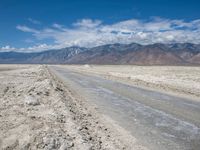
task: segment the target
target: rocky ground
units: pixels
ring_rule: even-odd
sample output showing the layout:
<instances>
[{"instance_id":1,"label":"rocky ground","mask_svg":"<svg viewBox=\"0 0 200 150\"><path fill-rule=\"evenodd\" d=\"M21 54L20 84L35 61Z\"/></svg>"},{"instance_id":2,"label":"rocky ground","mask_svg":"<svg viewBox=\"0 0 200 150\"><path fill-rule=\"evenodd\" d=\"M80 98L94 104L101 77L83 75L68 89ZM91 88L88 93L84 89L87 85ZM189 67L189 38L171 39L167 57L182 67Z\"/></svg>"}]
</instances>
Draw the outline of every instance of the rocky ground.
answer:
<instances>
[{"instance_id":1,"label":"rocky ground","mask_svg":"<svg viewBox=\"0 0 200 150\"><path fill-rule=\"evenodd\" d=\"M71 91L62 85L48 70L45 66L24 66L14 65L10 67L4 65L0 71L0 149L6 149L4 150L19 149L25 150L44 149L49 150L56 149L62 150L71 149L87 150L98 149L131 149L131 142L135 142L126 133L124 138L120 133L123 129L116 131L111 124L107 126L101 117L95 112L95 108L90 107L82 100L75 97ZM144 147L138 146L137 149L145 149ZM127 143L125 139L129 140Z\"/></svg>"}]
</instances>

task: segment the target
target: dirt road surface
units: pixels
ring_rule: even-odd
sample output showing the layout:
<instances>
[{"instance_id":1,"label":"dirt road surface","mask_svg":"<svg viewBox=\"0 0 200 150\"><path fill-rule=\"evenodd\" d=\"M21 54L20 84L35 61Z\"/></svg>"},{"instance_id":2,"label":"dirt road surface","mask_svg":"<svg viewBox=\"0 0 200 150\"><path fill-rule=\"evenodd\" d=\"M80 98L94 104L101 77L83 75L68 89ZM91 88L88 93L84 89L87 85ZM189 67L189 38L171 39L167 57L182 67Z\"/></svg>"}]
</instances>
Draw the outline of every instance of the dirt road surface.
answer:
<instances>
[{"instance_id":1,"label":"dirt road surface","mask_svg":"<svg viewBox=\"0 0 200 150\"><path fill-rule=\"evenodd\" d=\"M91 75L93 73L87 74L72 70L68 67L56 66L49 66L51 72L57 76L60 80L77 94L88 100L90 104L96 106L98 111L99 112L112 119L115 123L123 128L130 133L137 139L137 143L154 150L170 150L172 149L181 150L188 149L199 150L200 144L200 102L195 100L173 96L159 92L144 89L125 84L115 81L107 80L102 77Z\"/></svg>"}]
</instances>

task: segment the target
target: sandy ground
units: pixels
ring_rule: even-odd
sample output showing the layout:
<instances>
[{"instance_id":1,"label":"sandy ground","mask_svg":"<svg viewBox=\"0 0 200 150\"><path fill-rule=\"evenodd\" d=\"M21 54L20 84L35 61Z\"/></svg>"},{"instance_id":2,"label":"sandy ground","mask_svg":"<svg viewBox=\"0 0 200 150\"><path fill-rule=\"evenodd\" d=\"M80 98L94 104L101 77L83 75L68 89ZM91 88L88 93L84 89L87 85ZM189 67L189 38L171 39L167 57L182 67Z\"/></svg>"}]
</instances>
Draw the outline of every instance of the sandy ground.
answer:
<instances>
[{"instance_id":1,"label":"sandy ground","mask_svg":"<svg viewBox=\"0 0 200 150\"><path fill-rule=\"evenodd\" d=\"M110 79L124 82L124 83L133 85L145 88L155 89L160 91L187 97L197 99L197 101L200 97L200 67L180 66L132 66L126 65L128 66L109 65L105 66L93 65L73 65L71 66L65 66L68 68L73 69L80 72L85 72L103 76L106 78Z\"/></svg>"},{"instance_id":2,"label":"sandy ground","mask_svg":"<svg viewBox=\"0 0 200 150\"><path fill-rule=\"evenodd\" d=\"M133 149L133 145L135 149L147 149L144 147L136 144L136 139L132 138L128 133L116 125L111 119L98 115L94 107L90 106L84 102L81 98L77 99L70 90L63 86L48 70L45 66L40 66L36 65L30 66L14 65L10 66L2 65L0 71L0 149L6 149L4 150L19 149L23 150L36 149L45 149L50 150L57 149L61 150L72 149L78 150L107 149Z\"/></svg>"}]
</instances>

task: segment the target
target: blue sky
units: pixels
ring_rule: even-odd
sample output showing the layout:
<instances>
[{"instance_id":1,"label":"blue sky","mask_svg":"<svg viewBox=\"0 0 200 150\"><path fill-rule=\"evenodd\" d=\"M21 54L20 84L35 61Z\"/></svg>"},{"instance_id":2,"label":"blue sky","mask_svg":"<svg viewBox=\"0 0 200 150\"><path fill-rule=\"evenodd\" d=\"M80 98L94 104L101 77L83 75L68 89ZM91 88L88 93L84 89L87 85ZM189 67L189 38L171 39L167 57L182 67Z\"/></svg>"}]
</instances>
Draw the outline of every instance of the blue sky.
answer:
<instances>
[{"instance_id":1,"label":"blue sky","mask_svg":"<svg viewBox=\"0 0 200 150\"><path fill-rule=\"evenodd\" d=\"M89 47L111 43L128 43L135 42L143 44L149 44L159 42L165 43L172 42L189 42L200 43L200 1L196 0L124 0L45 0L0 0L0 50L3 51L9 50L18 51L38 51L48 49L60 48L75 45Z\"/></svg>"}]
</instances>

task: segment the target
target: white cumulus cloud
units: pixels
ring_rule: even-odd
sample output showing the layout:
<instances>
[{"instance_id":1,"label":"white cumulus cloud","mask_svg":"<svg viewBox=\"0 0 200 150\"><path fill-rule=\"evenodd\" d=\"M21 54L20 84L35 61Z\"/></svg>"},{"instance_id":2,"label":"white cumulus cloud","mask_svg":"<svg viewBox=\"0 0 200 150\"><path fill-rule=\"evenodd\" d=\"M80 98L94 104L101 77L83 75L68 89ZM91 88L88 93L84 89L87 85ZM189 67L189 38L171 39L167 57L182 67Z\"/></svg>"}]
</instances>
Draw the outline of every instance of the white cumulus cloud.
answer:
<instances>
[{"instance_id":1,"label":"white cumulus cloud","mask_svg":"<svg viewBox=\"0 0 200 150\"><path fill-rule=\"evenodd\" d=\"M37 20L30 18L28 18L28 22L29 21L34 24L38 25L42 23L41 22Z\"/></svg>"},{"instance_id":2,"label":"white cumulus cloud","mask_svg":"<svg viewBox=\"0 0 200 150\"><path fill-rule=\"evenodd\" d=\"M160 42L160 43L183 42L200 43L200 19L189 21L179 20L163 19L158 17L147 21L143 20L133 19L123 21L111 24L105 24L99 20L83 19L76 22L72 23L72 27L68 27L55 23L51 26L41 29L37 29L23 25L18 25L16 28L21 31L25 32L29 32L32 36L38 40L52 39L55 44L32 47L32 51L34 48L43 50L44 49L60 48L70 46L75 46L91 47L100 45L104 44L117 43L121 43L125 44L133 42L143 44L150 44Z\"/></svg>"},{"instance_id":3,"label":"white cumulus cloud","mask_svg":"<svg viewBox=\"0 0 200 150\"><path fill-rule=\"evenodd\" d=\"M16 27L17 29L22 31L25 32L39 33L40 32L35 29L28 27L24 25L17 25Z\"/></svg>"},{"instance_id":4,"label":"white cumulus cloud","mask_svg":"<svg viewBox=\"0 0 200 150\"><path fill-rule=\"evenodd\" d=\"M0 48L1 51L12 51L17 49L14 47L9 46L11 45L7 45Z\"/></svg>"}]
</instances>

